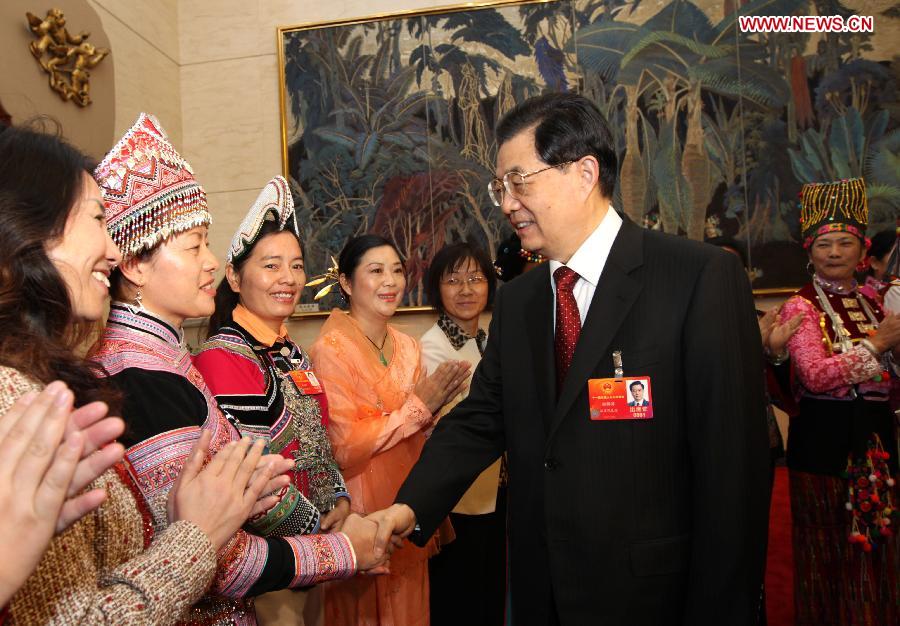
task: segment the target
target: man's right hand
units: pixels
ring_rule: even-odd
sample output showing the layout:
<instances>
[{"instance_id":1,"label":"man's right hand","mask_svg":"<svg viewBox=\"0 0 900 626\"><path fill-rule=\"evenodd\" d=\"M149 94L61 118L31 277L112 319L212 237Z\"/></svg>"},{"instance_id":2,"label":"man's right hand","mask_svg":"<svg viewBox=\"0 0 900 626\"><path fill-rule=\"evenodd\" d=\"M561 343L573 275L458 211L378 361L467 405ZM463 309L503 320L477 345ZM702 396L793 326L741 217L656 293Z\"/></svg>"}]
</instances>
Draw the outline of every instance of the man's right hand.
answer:
<instances>
[{"instance_id":1,"label":"man's right hand","mask_svg":"<svg viewBox=\"0 0 900 626\"><path fill-rule=\"evenodd\" d=\"M408 505L397 503L388 508L370 514L366 518L378 524L378 529L375 539L375 554L379 555L384 553L390 543L396 546L404 538L411 534L416 524L416 515Z\"/></svg>"}]
</instances>

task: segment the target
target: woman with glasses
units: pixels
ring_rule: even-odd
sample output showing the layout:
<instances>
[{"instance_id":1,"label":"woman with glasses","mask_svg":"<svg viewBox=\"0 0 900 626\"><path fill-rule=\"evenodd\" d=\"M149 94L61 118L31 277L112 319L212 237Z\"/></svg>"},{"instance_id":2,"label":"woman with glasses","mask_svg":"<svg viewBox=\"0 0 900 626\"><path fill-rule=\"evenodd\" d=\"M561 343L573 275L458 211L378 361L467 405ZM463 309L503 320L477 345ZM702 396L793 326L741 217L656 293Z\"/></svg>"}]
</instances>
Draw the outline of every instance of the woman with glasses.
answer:
<instances>
[{"instance_id":1,"label":"woman with glasses","mask_svg":"<svg viewBox=\"0 0 900 626\"><path fill-rule=\"evenodd\" d=\"M499 625L503 623L505 591L505 478L501 473L502 462L499 458L476 479L453 509L449 517L457 538L429 561L431 616L432 625L474 624ZM495 288L490 259L484 250L468 242L445 246L434 257L424 282L429 300L439 312L438 321L421 337L422 361L431 372L444 362L461 359L471 364L473 372L481 358L488 336L479 325L480 316L492 300ZM449 401L440 412L439 417L450 411L468 393L464 391ZM469 598L464 604L458 600L463 597Z\"/></svg>"},{"instance_id":2,"label":"woman with glasses","mask_svg":"<svg viewBox=\"0 0 900 626\"><path fill-rule=\"evenodd\" d=\"M469 364L457 360L446 362L427 375L422 365L417 341L388 324L402 301L407 286L404 268L397 248L383 237L369 234L351 239L342 250L336 267L326 276L338 281L342 293L349 304L349 312L333 310L309 352L326 395L330 418L328 433L351 499L351 510L364 515L388 507L425 444L425 431L433 426L434 417L444 404L460 392L469 377ZM325 622L331 626L417 626L429 624L427 558L438 550L434 539L421 549L409 543L392 555L389 576L361 577L328 585L325 592Z\"/></svg>"}]
</instances>

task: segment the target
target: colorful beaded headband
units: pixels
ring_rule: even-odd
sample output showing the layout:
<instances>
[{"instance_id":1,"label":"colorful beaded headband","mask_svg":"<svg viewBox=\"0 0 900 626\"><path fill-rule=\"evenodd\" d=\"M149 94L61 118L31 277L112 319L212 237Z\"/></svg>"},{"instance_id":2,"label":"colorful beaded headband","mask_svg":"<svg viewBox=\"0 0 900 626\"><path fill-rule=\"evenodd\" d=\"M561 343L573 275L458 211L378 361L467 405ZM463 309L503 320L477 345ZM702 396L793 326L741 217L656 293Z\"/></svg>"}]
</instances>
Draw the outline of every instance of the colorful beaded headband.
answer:
<instances>
[{"instance_id":1,"label":"colorful beaded headband","mask_svg":"<svg viewBox=\"0 0 900 626\"><path fill-rule=\"evenodd\" d=\"M255 242L266 221L276 222L280 232L289 227L293 233L299 237L294 210L293 200L288 183L285 178L279 175L270 180L264 187L233 237L226 258L227 263L233 263L236 259L240 259Z\"/></svg>"},{"instance_id":2,"label":"colorful beaded headband","mask_svg":"<svg viewBox=\"0 0 900 626\"><path fill-rule=\"evenodd\" d=\"M804 184L801 191L801 206L800 221L804 247L808 248L816 238L829 232L848 232L864 241L866 228L868 223L868 208L865 182L861 177L833 182Z\"/></svg>"},{"instance_id":3,"label":"colorful beaded headband","mask_svg":"<svg viewBox=\"0 0 900 626\"><path fill-rule=\"evenodd\" d=\"M208 210L206 193L194 178L190 165L176 151L156 118L142 112L135 123L104 158L94 171L94 177L100 188L104 204L108 230L113 240L120 249L125 260L154 247L171 236L197 226L211 224L211 216Z\"/></svg>"}]
</instances>

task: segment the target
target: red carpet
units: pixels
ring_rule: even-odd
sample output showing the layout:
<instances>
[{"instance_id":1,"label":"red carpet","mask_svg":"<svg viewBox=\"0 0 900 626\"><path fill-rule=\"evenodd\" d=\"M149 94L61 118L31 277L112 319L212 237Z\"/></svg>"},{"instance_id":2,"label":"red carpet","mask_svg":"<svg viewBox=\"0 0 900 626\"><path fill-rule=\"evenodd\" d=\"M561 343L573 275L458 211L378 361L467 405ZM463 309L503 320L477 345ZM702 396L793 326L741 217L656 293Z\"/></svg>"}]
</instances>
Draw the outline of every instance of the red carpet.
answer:
<instances>
[{"instance_id":1,"label":"red carpet","mask_svg":"<svg viewBox=\"0 0 900 626\"><path fill-rule=\"evenodd\" d=\"M767 568L765 579L768 626L794 626L793 588L793 558L791 536L791 519L788 476L786 467L777 467L776 471L770 511Z\"/></svg>"}]
</instances>

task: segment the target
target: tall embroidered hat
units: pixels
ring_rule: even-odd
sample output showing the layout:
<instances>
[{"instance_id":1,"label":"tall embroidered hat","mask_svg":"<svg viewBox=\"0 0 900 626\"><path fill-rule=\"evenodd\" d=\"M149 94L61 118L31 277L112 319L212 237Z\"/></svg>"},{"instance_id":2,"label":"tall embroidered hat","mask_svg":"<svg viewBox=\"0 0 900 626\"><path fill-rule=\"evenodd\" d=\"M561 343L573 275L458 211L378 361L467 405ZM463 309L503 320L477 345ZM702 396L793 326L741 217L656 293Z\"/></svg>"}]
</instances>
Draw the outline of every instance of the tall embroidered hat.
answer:
<instances>
[{"instance_id":1,"label":"tall embroidered hat","mask_svg":"<svg viewBox=\"0 0 900 626\"><path fill-rule=\"evenodd\" d=\"M141 113L135 123L104 158L94 171L94 176L101 190L109 232L113 240L119 247L125 260L152 248L169 237L194 227L211 224L211 216L208 210L206 193L195 179L190 165L173 147L158 120L152 115Z\"/></svg>"},{"instance_id":2,"label":"tall embroidered hat","mask_svg":"<svg viewBox=\"0 0 900 626\"><path fill-rule=\"evenodd\" d=\"M865 234L868 223L868 208L865 181L861 178L853 178L833 182L804 184L801 190L801 207L800 220L804 248L809 248L817 237L830 232L850 232L865 243Z\"/></svg>"},{"instance_id":3,"label":"tall embroidered hat","mask_svg":"<svg viewBox=\"0 0 900 626\"><path fill-rule=\"evenodd\" d=\"M269 181L264 187L233 237L226 258L227 263L232 263L245 255L258 238L265 222L273 222L277 224L279 232L288 229L300 238L295 216L293 200L288 183L284 177L278 175Z\"/></svg>"}]
</instances>

